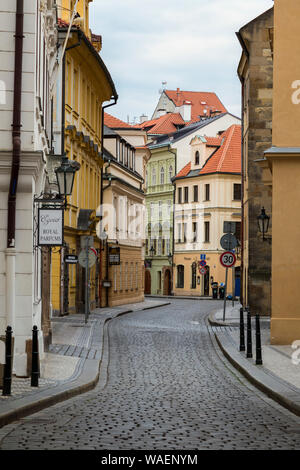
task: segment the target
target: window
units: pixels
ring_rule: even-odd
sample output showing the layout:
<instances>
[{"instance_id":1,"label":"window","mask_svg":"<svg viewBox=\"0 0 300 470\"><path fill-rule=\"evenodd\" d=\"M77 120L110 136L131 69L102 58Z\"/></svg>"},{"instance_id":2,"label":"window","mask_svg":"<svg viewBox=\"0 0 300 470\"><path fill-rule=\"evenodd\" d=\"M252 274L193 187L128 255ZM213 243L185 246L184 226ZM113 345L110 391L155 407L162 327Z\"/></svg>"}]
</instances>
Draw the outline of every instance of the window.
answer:
<instances>
[{"instance_id":1,"label":"window","mask_svg":"<svg viewBox=\"0 0 300 470\"><path fill-rule=\"evenodd\" d=\"M161 220L162 216L162 201L159 201L159 217Z\"/></svg>"},{"instance_id":2,"label":"window","mask_svg":"<svg viewBox=\"0 0 300 470\"><path fill-rule=\"evenodd\" d=\"M183 235L184 243L188 242L187 241L187 223L183 223Z\"/></svg>"},{"instance_id":3,"label":"window","mask_svg":"<svg viewBox=\"0 0 300 470\"><path fill-rule=\"evenodd\" d=\"M178 203L181 204L182 200L182 188L178 188Z\"/></svg>"},{"instance_id":4,"label":"window","mask_svg":"<svg viewBox=\"0 0 300 470\"><path fill-rule=\"evenodd\" d=\"M181 223L178 223L177 226L177 242L180 243L181 243L182 240Z\"/></svg>"},{"instance_id":5,"label":"window","mask_svg":"<svg viewBox=\"0 0 300 470\"><path fill-rule=\"evenodd\" d=\"M234 200L241 200L241 184L234 184Z\"/></svg>"},{"instance_id":6,"label":"window","mask_svg":"<svg viewBox=\"0 0 300 470\"><path fill-rule=\"evenodd\" d=\"M171 184L171 179L173 176L173 168L171 165L169 168L169 181Z\"/></svg>"},{"instance_id":7,"label":"window","mask_svg":"<svg viewBox=\"0 0 300 470\"><path fill-rule=\"evenodd\" d=\"M200 159L199 155L199 151L196 151L195 154L195 165L199 165Z\"/></svg>"},{"instance_id":8,"label":"window","mask_svg":"<svg viewBox=\"0 0 300 470\"><path fill-rule=\"evenodd\" d=\"M188 203L189 192L189 188L188 187L184 187L184 202L187 203Z\"/></svg>"},{"instance_id":9,"label":"window","mask_svg":"<svg viewBox=\"0 0 300 470\"><path fill-rule=\"evenodd\" d=\"M158 255L161 256L162 254L162 240L160 237L158 240Z\"/></svg>"},{"instance_id":10,"label":"window","mask_svg":"<svg viewBox=\"0 0 300 470\"><path fill-rule=\"evenodd\" d=\"M153 202L151 202L150 207L150 219L152 220L154 216L154 207L155 207Z\"/></svg>"},{"instance_id":11,"label":"window","mask_svg":"<svg viewBox=\"0 0 300 470\"><path fill-rule=\"evenodd\" d=\"M196 184L193 188L194 198L194 202L198 202L198 187Z\"/></svg>"},{"instance_id":12,"label":"window","mask_svg":"<svg viewBox=\"0 0 300 470\"><path fill-rule=\"evenodd\" d=\"M156 171L154 167L152 170L152 185L156 185Z\"/></svg>"},{"instance_id":13,"label":"window","mask_svg":"<svg viewBox=\"0 0 300 470\"><path fill-rule=\"evenodd\" d=\"M163 166L160 171L160 184L163 185L164 183L164 172L165 174Z\"/></svg>"},{"instance_id":14,"label":"window","mask_svg":"<svg viewBox=\"0 0 300 470\"><path fill-rule=\"evenodd\" d=\"M210 199L210 184L205 184L205 201L209 201Z\"/></svg>"},{"instance_id":15,"label":"window","mask_svg":"<svg viewBox=\"0 0 300 470\"><path fill-rule=\"evenodd\" d=\"M236 222L236 231L235 235L238 241L241 242L241 222Z\"/></svg>"},{"instance_id":16,"label":"window","mask_svg":"<svg viewBox=\"0 0 300 470\"><path fill-rule=\"evenodd\" d=\"M184 266L182 265L178 265L177 268L177 288L184 288Z\"/></svg>"},{"instance_id":17,"label":"window","mask_svg":"<svg viewBox=\"0 0 300 470\"><path fill-rule=\"evenodd\" d=\"M198 236L197 231L197 222L193 222L193 243L196 243L197 241Z\"/></svg>"},{"instance_id":18,"label":"window","mask_svg":"<svg viewBox=\"0 0 300 470\"><path fill-rule=\"evenodd\" d=\"M204 242L209 242L210 240L210 223L209 221L205 221L204 224Z\"/></svg>"},{"instance_id":19,"label":"window","mask_svg":"<svg viewBox=\"0 0 300 470\"><path fill-rule=\"evenodd\" d=\"M167 214L169 218L171 215L171 202L172 201L168 200L167 205Z\"/></svg>"}]
</instances>

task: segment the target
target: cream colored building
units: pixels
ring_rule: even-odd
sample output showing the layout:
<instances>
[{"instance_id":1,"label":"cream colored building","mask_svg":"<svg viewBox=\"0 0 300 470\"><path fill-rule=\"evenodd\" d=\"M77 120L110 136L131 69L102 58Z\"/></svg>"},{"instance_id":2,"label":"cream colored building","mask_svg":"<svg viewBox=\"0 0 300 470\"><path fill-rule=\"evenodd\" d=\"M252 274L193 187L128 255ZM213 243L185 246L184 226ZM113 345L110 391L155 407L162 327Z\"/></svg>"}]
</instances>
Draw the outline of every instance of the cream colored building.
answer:
<instances>
[{"instance_id":1,"label":"cream colored building","mask_svg":"<svg viewBox=\"0 0 300 470\"><path fill-rule=\"evenodd\" d=\"M195 295L208 296L212 295L211 283L215 281L219 284L225 282L225 269L220 263L220 256L223 250L220 244L220 238L224 235L223 228L224 222L236 222L236 237L240 238L241 208L241 126L233 125L219 137L195 136L190 143L190 161L176 176L173 180L175 187L174 226L175 239L173 263L174 295ZM239 259L234 268L229 269L227 294L238 295L238 284L240 276ZM204 256L206 263L206 274L200 274L199 262Z\"/></svg>"},{"instance_id":2,"label":"cream colored building","mask_svg":"<svg viewBox=\"0 0 300 470\"><path fill-rule=\"evenodd\" d=\"M101 307L111 306L144 301L144 251L143 242L144 202L143 179L136 169L136 151L135 147L113 130L104 125L104 156L105 162L103 176L103 201L101 227L106 232L108 237L102 248L101 277L102 281L101 298ZM115 263L112 259L111 254L119 251L119 260Z\"/></svg>"}]
</instances>

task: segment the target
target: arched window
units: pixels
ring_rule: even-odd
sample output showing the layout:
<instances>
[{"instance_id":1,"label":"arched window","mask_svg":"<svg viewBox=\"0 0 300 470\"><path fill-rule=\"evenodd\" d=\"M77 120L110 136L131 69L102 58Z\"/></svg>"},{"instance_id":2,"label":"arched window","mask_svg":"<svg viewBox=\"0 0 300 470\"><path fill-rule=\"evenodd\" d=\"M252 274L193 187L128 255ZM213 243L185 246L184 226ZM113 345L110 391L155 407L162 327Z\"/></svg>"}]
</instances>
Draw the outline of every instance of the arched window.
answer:
<instances>
[{"instance_id":1,"label":"arched window","mask_svg":"<svg viewBox=\"0 0 300 470\"><path fill-rule=\"evenodd\" d=\"M161 167L160 174L160 184L164 184L164 173L165 175L164 169L165 168Z\"/></svg>"},{"instance_id":2,"label":"arched window","mask_svg":"<svg viewBox=\"0 0 300 470\"><path fill-rule=\"evenodd\" d=\"M196 151L195 156L195 165L199 165L200 160L199 151Z\"/></svg>"},{"instance_id":3,"label":"arched window","mask_svg":"<svg viewBox=\"0 0 300 470\"><path fill-rule=\"evenodd\" d=\"M156 185L156 170L154 167L152 170L152 185Z\"/></svg>"},{"instance_id":4,"label":"arched window","mask_svg":"<svg viewBox=\"0 0 300 470\"><path fill-rule=\"evenodd\" d=\"M173 177L173 168L171 165L169 168L169 182L171 182L171 178Z\"/></svg>"},{"instance_id":5,"label":"arched window","mask_svg":"<svg viewBox=\"0 0 300 470\"><path fill-rule=\"evenodd\" d=\"M184 266L182 265L178 265L177 268L177 288L184 288Z\"/></svg>"}]
</instances>

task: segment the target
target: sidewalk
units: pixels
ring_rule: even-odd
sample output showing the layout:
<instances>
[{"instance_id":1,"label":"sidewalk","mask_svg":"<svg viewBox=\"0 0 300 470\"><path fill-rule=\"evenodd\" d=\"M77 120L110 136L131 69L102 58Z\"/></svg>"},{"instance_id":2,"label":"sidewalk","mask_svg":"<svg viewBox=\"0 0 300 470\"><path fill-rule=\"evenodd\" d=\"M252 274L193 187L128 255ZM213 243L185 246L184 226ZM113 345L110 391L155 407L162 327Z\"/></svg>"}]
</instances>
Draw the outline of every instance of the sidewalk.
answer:
<instances>
[{"instance_id":1,"label":"sidewalk","mask_svg":"<svg viewBox=\"0 0 300 470\"><path fill-rule=\"evenodd\" d=\"M59 402L90 390L95 387L99 379L100 364L104 360L107 349L105 344L107 337L106 332L108 321L120 315L134 311L154 308L170 304L168 301L146 299L144 302L124 305L117 307L96 309L90 314L86 324L84 314L75 314L62 317L52 317L52 343L40 364L40 372L39 387L31 387L31 378L17 378L13 376L10 396L3 396L0 388L0 427Z\"/></svg>"},{"instance_id":2,"label":"sidewalk","mask_svg":"<svg viewBox=\"0 0 300 470\"><path fill-rule=\"evenodd\" d=\"M231 301L227 301L225 319L225 323L223 320L223 308L210 313L208 318L210 326L210 330L214 335L223 353L232 364L252 382L255 386L282 405L294 413L300 416L300 365L293 364L292 359L292 355L296 351L289 345L285 345L279 346L270 344L270 317L262 317L260 322L261 330L262 357L263 365L256 365L255 319L252 317L252 348L253 358L246 358L246 352L239 352L240 342L240 305L237 301L233 307ZM244 312L244 324L245 344L247 350L247 319L246 312Z\"/></svg>"}]
</instances>

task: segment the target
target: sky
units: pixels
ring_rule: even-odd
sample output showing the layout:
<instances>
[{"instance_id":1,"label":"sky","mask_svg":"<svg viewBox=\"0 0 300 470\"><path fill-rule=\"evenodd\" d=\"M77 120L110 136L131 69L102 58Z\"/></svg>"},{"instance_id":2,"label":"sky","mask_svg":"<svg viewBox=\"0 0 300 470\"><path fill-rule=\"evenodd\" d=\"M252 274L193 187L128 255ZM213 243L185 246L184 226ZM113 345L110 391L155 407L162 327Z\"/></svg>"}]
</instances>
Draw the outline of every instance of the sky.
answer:
<instances>
[{"instance_id":1,"label":"sky","mask_svg":"<svg viewBox=\"0 0 300 470\"><path fill-rule=\"evenodd\" d=\"M110 73L119 96L117 104L106 111L126 122L139 122L140 116L144 114L151 118L158 100L163 81L167 82L165 89L193 91L206 91L215 92L229 112L240 117L240 82L237 75L237 68L241 54L241 47L235 33L244 25L274 5L272 0L154 0L147 1L134 0L94 0L90 5L90 27L93 33L101 35L103 45L100 54Z\"/></svg>"}]
</instances>

